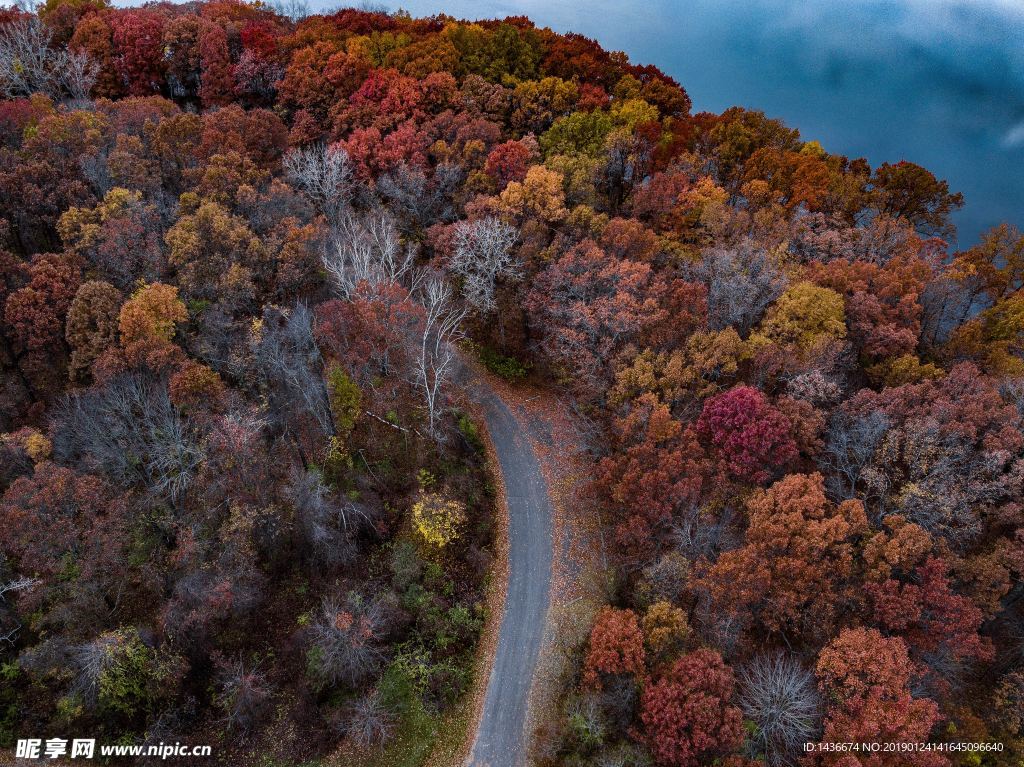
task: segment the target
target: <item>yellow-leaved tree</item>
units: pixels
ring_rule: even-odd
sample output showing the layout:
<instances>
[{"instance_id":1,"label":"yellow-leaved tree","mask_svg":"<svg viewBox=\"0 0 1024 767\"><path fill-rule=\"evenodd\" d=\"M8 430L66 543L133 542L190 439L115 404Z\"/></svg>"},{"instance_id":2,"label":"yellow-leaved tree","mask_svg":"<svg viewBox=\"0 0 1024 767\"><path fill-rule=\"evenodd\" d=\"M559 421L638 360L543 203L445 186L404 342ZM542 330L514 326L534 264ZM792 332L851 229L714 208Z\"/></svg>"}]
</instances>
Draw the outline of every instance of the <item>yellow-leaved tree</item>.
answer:
<instances>
[{"instance_id":1,"label":"yellow-leaved tree","mask_svg":"<svg viewBox=\"0 0 1024 767\"><path fill-rule=\"evenodd\" d=\"M845 304L843 296L833 290L815 285L809 282L800 282L791 286L782 294L771 308L755 333L750 336L749 343L755 349L768 344L792 348L803 352L808 351L823 341L843 339L847 332L845 321Z\"/></svg>"},{"instance_id":2,"label":"yellow-leaved tree","mask_svg":"<svg viewBox=\"0 0 1024 767\"><path fill-rule=\"evenodd\" d=\"M178 287L159 283L152 283L138 289L121 308L119 316L119 327L122 345L127 345L136 341L149 340L169 341L173 338L176 325L189 319L185 305L178 297Z\"/></svg>"},{"instance_id":3,"label":"yellow-leaved tree","mask_svg":"<svg viewBox=\"0 0 1024 767\"><path fill-rule=\"evenodd\" d=\"M412 508L413 524L418 534L430 545L443 548L458 538L460 529L466 518L465 506L459 501L445 496L441 493L422 491Z\"/></svg>"}]
</instances>

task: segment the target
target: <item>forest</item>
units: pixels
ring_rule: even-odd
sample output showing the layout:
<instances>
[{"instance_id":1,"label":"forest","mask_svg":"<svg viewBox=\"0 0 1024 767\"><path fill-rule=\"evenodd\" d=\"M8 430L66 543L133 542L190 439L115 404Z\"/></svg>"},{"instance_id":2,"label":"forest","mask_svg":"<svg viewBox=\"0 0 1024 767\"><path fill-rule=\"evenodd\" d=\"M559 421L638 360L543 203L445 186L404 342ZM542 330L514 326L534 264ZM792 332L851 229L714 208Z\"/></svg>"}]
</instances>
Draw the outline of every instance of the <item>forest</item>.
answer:
<instances>
[{"instance_id":1,"label":"forest","mask_svg":"<svg viewBox=\"0 0 1024 767\"><path fill-rule=\"evenodd\" d=\"M500 493L458 371L471 360L514 385L524 380L570 403L587 436L586 514L602 524L609 549L608 593L573 652L556 711L533 736L537 767L986 767L1024 764L1024 236L1008 224L959 249L952 217L965 200L923 166L842 157L759 111L694 112L685 88L666 74L575 34L558 34L520 17L474 22L352 8L321 15L231 0L114 8L105 0L49 0L35 9L0 9L0 753L22 738L88 733L108 743L209 742L220 765L422 765L460 719L475 678L494 567ZM843 752L844 742L914 745L914 750Z\"/></svg>"}]
</instances>

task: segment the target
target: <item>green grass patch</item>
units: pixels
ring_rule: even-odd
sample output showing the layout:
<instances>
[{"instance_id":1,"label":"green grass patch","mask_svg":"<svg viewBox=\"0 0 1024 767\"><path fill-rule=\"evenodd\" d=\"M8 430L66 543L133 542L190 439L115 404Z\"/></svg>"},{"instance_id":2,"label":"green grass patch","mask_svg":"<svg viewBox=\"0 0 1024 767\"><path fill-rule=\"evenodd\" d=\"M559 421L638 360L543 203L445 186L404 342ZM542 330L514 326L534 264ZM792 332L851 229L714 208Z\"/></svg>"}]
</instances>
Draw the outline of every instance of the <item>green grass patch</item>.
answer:
<instances>
[{"instance_id":1,"label":"green grass patch","mask_svg":"<svg viewBox=\"0 0 1024 767\"><path fill-rule=\"evenodd\" d=\"M461 752L473 720L474 709L472 695L467 693L442 713L433 712L423 703L418 690L422 685L410 663L394 662L385 672L380 681L380 691L389 708L396 712L397 719L393 736L385 745L356 754L349 763L350 767L458 767Z\"/></svg>"},{"instance_id":2,"label":"green grass patch","mask_svg":"<svg viewBox=\"0 0 1024 767\"><path fill-rule=\"evenodd\" d=\"M397 714L397 720L393 737L382 747L367 750L354 756L350 767L421 767L430 753L440 732L441 717L428 711L417 693L417 682L403 664L393 663L385 672L380 681L380 691L387 706Z\"/></svg>"},{"instance_id":3,"label":"green grass patch","mask_svg":"<svg viewBox=\"0 0 1024 767\"><path fill-rule=\"evenodd\" d=\"M529 362L524 363L513 357L503 355L491 348L481 346L479 350L479 358L486 368L493 373L512 383L520 381L527 376L532 366Z\"/></svg>"},{"instance_id":4,"label":"green grass patch","mask_svg":"<svg viewBox=\"0 0 1024 767\"><path fill-rule=\"evenodd\" d=\"M16 682L22 674L15 662L0 664L0 748L5 749L13 748L19 719L19 699L16 693Z\"/></svg>"},{"instance_id":5,"label":"green grass patch","mask_svg":"<svg viewBox=\"0 0 1024 767\"><path fill-rule=\"evenodd\" d=\"M472 694L467 694L444 714L439 725L439 730L447 735L443 738L436 740L433 749L424 763L424 767L457 767L460 763L463 747L474 719L474 703Z\"/></svg>"},{"instance_id":6,"label":"green grass patch","mask_svg":"<svg viewBox=\"0 0 1024 767\"><path fill-rule=\"evenodd\" d=\"M468 414L461 412L456 412L458 429L469 446L479 455L485 454L485 446L480 436L478 428L472 419Z\"/></svg>"},{"instance_id":7,"label":"green grass patch","mask_svg":"<svg viewBox=\"0 0 1024 767\"><path fill-rule=\"evenodd\" d=\"M430 753L440 731L440 717L428 713L422 703L416 700L400 717L394 738L383 750L379 758L370 763L375 767L421 767Z\"/></svg>"}]
</instances>

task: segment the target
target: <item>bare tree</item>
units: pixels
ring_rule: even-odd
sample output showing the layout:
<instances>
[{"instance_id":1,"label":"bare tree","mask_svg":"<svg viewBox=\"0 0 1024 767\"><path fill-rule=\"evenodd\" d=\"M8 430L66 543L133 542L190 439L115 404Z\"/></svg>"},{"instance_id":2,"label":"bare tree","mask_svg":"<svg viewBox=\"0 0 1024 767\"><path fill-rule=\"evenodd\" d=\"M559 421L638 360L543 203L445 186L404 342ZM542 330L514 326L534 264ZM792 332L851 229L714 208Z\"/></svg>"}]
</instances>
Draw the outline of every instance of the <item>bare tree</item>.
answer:
<instances>
[{"instance_id":1,"label":"bare tree","mask_svg":"<svg viewBox=\"0 0 1024 767\"><path fill-rule=\"evenodd\" d=\"M1024 378L1010 378L1001 383L1000 388L1000 393L1003 399L1014 405L1017 410L1019 415L1024 419Z\"/></svg>"},{"instance_id":2,"label":"bare tree","mask_svg":"<svg viewBox=\"0 0 1024 767\"><path fill-rule=\"evenodd\" d=\"M774 656L760 655L740 671L741 693L739 701L744 714L758 726L750 741L754 757L764 757L765 763L771 767L796 764L803 744L815 740L818 733L821 713L821 702L818 695L813 674L801 666L797 659L791 656L779 654Z\"/></svg>"},{"instance_id":3,"label":"bare tree","mask_svg":"<svg viewBox=\"0 0 1024 767\"><path fill-rule=\"evenodd\" d=\"M1015 493L1013 457L1004 452L979 449L965 436L952 432L932 417L918 417L894 424L886 413L876 410L861 414L850 414L840 410L830 420L825 447L817 458L819 466L827 476L826 487L833 498L840 500L856 497L863 501L872 522L877 523L890 514L898 514L944 540L958 550L966 550L984 530L983 516L977 510L991 507Z\"/></svg>"},{"instance_id":4,"label":"bare tree","mask_svg":"<svg viewBox=\"0 0 1024 767\"><path fill-rule=\"evenodd\" d=\"M310 12L309 4L301 0L277 0L269 5L279 16L285 17L294 23L300 21L308 16Z\"/></svg>"},{"instance_id":5,"label":"bare tree","mask_svg":"<svg viewBox=\"0 0 1024 767\"><path fill-rule=\"evenodd\" d=\"M416 382L422 393L428 414L428 430L435 439L439 437L438 423L442 410L444 392L455 367L457 357L455 344L463 338L461 324L467 313L465 307L456 306L451 287L442 277L434 275L427 280L422 291L422 298L425 314L415 365Z\"/></svg>"},{"instance_id":6,"label":"bare tree","mask_svg":"<svg viewBox=\"0 0 1024 767\"><path fill-rule=\"evenodd\" d=\"M640 689L635 678L629 674L612 674L602 679L602 689L599 695L601 709L610 729L615 732L626 732L635 720L640 697Z\"/></svg>"},{"instance_id":7,"label":"bare tree","mask_svg":"<svg viewBox=\"0 0 1024 767\"><path fill-rule=\"evenodd\" d=\"M984 531L982 517L978 510L993 505L1006 495L1008 487L1005 483L1013 461L1007 454L996 451L977 451L963 435L952 434L930 419L915 419L888 431L879 452L884 460L877 459L868 478L880 477L885 493L878 492L877 514L898 513L936 535L940 535L957 549L964 550Z\"/></svg>"},{"instance_id":8,"label":"bare tree","mask_svg":"<svg viewBox=\"0 0 1024 767\"><path fill-rule=\"evenodd\" d=\"M129 373L117 377L104 387L69 396L57 411L54 445L55 453L65 461L76 461L91 469L99 468L121 482L143 484L151 491L175 501L181 499L191 486L205 458L200 434L182 416L171 402L166 382L138 373Z\"/></svg>"},{"instance_id":9,"label":"bare tree","mask_svg":"<svg viewBox=\"0 0 1024 767\"><path fill-rule=\"evenodd\" d=\"M394 730L394 716L384 703L382 694L376 689L360 697L349 708L345 728L346 733L360 746L376 745L387 741L391 736Z\"/></svg>"},{"instance_id":10,"label":"bare tree","mask_svg":"<svg viewBox=\"0 0 1024 767\"><path fill-rule=\"evenodd\" d=\"M680 551L673 550L665 553L656 561L643 568L642 579L638 585L637 591L647 602L667 601L678 604L681 600L690 576L690 563Z\"/></svg>"},{"instance_id":11,"label":"bare tree","mask_svg":"<svg viewBox=\"0 0 1024 767\"><path fill-rule=\"evenodd\" d=\"M355 686L370 676L383 660L384 656L379 644L381 639L385 621L384 607L380 602L367 600L355 593L350 593L344 601L329 597L322 602L320 618L311 628L310 668L322 683Z\"/></svg>"},{"instance_id":12,"label":"bare tree","mask_svg":"<svg viewBox=\"0 0 1024 767\"><path fill-rule=\"evenodd\" d=\"M13 442L0 442L0 488L6 488L18 477L32 473L34 465L31 458L22 446L14 444Z\"/></svg>"},{"instance_id":13,"label":"bare tree","mask_svg":"<svg viewBox=\"0 0 1024 767\"><path fill-rule=\"evenodd\" d=\"M675 548L687 560L692 562L703 558L713 562L723 552L737 547L740 543L736 531L736 521L740 515L733 504L728 503L716 510L692 506L684 510L672 526L672 536Z\"/></svg>"},{"instance_id":14,"label":"bare tree","mask_svg":"<svg viewBox=\"0 0 1024 767\"><path fill-rule=\"evenodd\" d=\"M74 684L74 691L80 695L85 703L94 706L98 698L100 679L103 673L110 667L120 640L119 634L113 633L105 633L90 642L75 647L73 651L74 662L77 669L77 675Z\"/></svg>"},{"instance_id":15,"label":"bare tree","mask_svg":"<svg viewBox=\"0 0 1024 767\"><path fill-rule=\"evenodd\" d=\"M976 310L973 290L965 289L964 284L940 272L928 282L921 294L920 303L922 307L921 328L921 341L925 347L933 348L946 342L954 330Z\"/></svg>"},{"instance_id":16,"label":"bare tree","mask_svg":"<svg viewBox=\"0 0 1024 767\"><path fill-rule=\"evenodd\" d=\"M723 657L727 659L734 658L750 627L751 615L747 612L724 611L716 608L705 589L697 588L698 598L693 610L691 625L700 641L719 650Z\"/></svg>"},{"instance_id":17,"label":"bare tree","mask_svg":"<svg viewBox=\"0 0 1024 767\"><path fill-rule=\"evenodd\" d=\"M271 691L264 674L256 667L247 666L242 660L237 659L230 661L222 660L218 666L216 703L225 714L224 720L229 729L248 730L258 723L265 712Z\"/></svg>"},{"instance_id":18,"label":"bare tree","mask_svg":"<svg viewBox=\"0 0 1024 767\"><path fill-rule=\"evenodd\" d=\"M142 736L140 741L144 753L152 746L158 746L179 739L182 733L195 726L198 718L199 704L193 695L186 695L178 702L167 702L154 711ZM136 763L141 767L166 767L166 756L139 757ZM159 754L161 749L155 748L151 753Z\"/></svg>"},{"instance_id":19,"label":"bare tree","mask_svg":"<svg viewBox=\"0 0 1024 767\"><path fill-rule=\"evenodd\" d=\"M398 284L413 290L418 284L422 275L415 265L415 246L403 244L391 218L385 214L376 214L360 219L350 215L339 222L332 237L332 243L322 257L322 265L342 298L352 298L359 286L364 283L372 288L390 284Z\"/></svg>"},{"instance_id":20,"label":"bare tree","mask_svg":"<svg viewBox=\"0 0 1024 767\"><path fill-rule=\"evenodd\" d=\"M0 614L0 618L10 618L0 623L0 641L13 645L16 638L22 627L22 623L17 619L17 614L13 608L5 606ZM43 582L39 579L28 577L18 577L4 583L0 583L0 603L7 604L6 595L35 588ZM0 567L4 564L2 556L0 558Z\"/></svg>"},{"instance_id":21,"label":"bare tree","mask_svg":"<svg viewBox=\"0 0 1024 767\"><path fill-rule=\"evenodd\" d=\"M19 577L5 583L0 583L0 600L6 600L6 594L31 589L42 583L41 579L29 577Z\"/></svg>"},{"instance_id":22,"label":"bare tree","mask_svg":"<svg viewBox=\"0 0 1024 767\"><path fill-rule=\"evenodd\" d=\"M264 312L262 332L255 350L255 363L268 385L271 408L276 417L277 425L284 433L290 433L302 422L310 418L323 436L333 435L334 429L327 393L322 374L322 357L314 339L312 314L306 304L300 303L287 312L269 308Z\"/></svg>"},{"instance_id":23,"label":"bare tree","mask_svg":"<svg viewBox=\"0 0 1024 767\"><path fill-rule=\"evenodd\" d=\"M65 50L57 54L60 63L54 68L57 73L56 81L59 89L68 95L72 102L85 102L89 100L91 91L97 79L99 68L97 64L89 59L84 52Z\"/></svg>"},{"instance_id":24,"label":"bare tree","mask_svg":"<svg viewBox=\"0 0 1024 767\"><path fill-rule=\"evenodd\" d=\"M0 29L0 87L7 98L32 95L39 92L49 94L53 84L51 66L50 35L37 16L27 15L10 22Z\"/></svg>"},{"instance_id":25,"label":"bare tree","mask_svg":"<svg viewBox=\"0 0 1024 767\"><path fill-rule=\"evenodd\" d=\"M1015 735L1024 734L1024 670L1014 670L1003 675L996 687L995 702L995 710L992 719L1007 731Z\"/></svg>"},{"instance_id":26,"label":"bare tree","mask_svg":"<svg viewBox=\"0 0 1024 767\"><path fill-rule=\"evenodd\" d=\"M84 53L51 47L51 34L36 15L26 15L5 24L0 30L0 91L7 99L43 93L56 99L86 100L96 79L98 68Z\"/></svg>"},{"instance_id":27,"label":"bare tree","mask_svg":"<svg viewBox=\"0 0 1024 767\"><path fill-rule=\"evenodd\" d=\"M596 745L602 743L608 733L608 724L599 699L596 695L588 693L581 695L574 695L566 702L566 716L575 735L587 745Z\"/></svg>"},{"instance_id":28,"label":"bare tree","mask_svg":"<svg viewBox=\"0 0 1024 767\"><path fill-rule=\"evenodd\" d=\"M218 561L206 561L181 575L174 583L171 596L165 603L162 617L166 633L182 647L199 648L204 646L219 623L229 620L237 620L251 613L260 604L262 573L256 566L253 559L238 555L237 546L234 542L227 542ZM220 589L230 589L231 599L226 608L215 599Z\"/></svg>"},{"instance_id":29,"label":"bare tree","mask_svg":"<svg viewBox=\"0 0 1024 767\"><path fill-rule=\"evenodd\" d=\"M706 252L701 262L691 269L692 277L704 283L707 287L708 321L713 331L732 326L742 335L747 333L761 317L767 308L784 290L786 281L770 254L751 240L746 240L735 248L717 247Z\"/></svg>"},{"instance_id":30,"label":"bare tree","mask_svg":"<svg viewBox=\"0 0 1024 767\"><path fill-rule=\"evenodd\" d=\"M347 152L342 149L333 149L322 143L314 146L292 149L283 158L283 167L287 180L303 192L333 225L347 214L352 197L354 174Z\"/></svg>"},{"instance_id":31,"label":"bare tree","mask_svg":"<svg viewBox=\"0 0 1024 767\"><path fill-rule=\"evenodd\" d=\"M450 261L450 269L462 279L462 292L468 303L482 313L492 312L496 307L494 295L497 279L519 279L522 275L522 267L514 258L511 250L518 236L517 229L492 216L470 222L461 222L454 227L454 249Z\"/></svg>"},{"instance_id":32,"label":"bare tree","mask_svg":"<svg viewBox=\"0 0 1024 767\"><path fill-rule=\"evenodd\" d=\"M375 187L378 195L384 200L399 220L405 232L421 231L436 223L453 221L457 217L453 199L465 175L460 165L442 162L429 176L419 169L402 163L377 179Z\"/></svg>"},{"instance_id":33,"label":"bare tree","mask_svg":"<svg viewBox=\"0 0 1024 767\"><path fill-rule=\"evenodd\" d=\"M787 392L791 397L809 402L818 407L832 405L842 397L842 390L838 383L821 370L814 369L794 376L786 382Z\"/></svg>"},{"instance_id":34,"label":"bare tree","mask_svg":"<svg viewBox=\"0 0 1024 767\"><path fill-rule=\"evenodd\" d=\"M593 758L593 767L641 767L649 764L649 757L630 741L620 741L599 751Z\"/></svg>"},{"instance_id":35,"label":"bare tree","mask_svg":"<svg viewBox=\"0 0 1024 767\"><path fill-rule=\"evenodd\" d=\"M295 508L298 525L311 562L325 567L349 562L354 553L352 538L360 522L367 522L369 518L366 513L352 502L331 496L330 490L317 472L296 470L293 474L285 492Z\"/></svg>"},{"instance_id":36,"label":"bare tree","mask_svg":"<svg viewBox=\"0 0 1024 767\"><path fill-rule=\"evenodd\" d=\"M15 621L15 625L11 628L4 630L0 634L0 642L3 642L13 646L22 627L20 622Z\"/></svg>"},{"instance_id":37,"label":"bare tree","mask_svg":"<svg viewBox=\"0 0 1024 767\"><path fill-rule=\"evenodd\" d=\"M827 472L826 484L833 496L840 499L853 498L865 468L869 466L881 441L890 427L889 420L882 411L875 411L865 416L853 417L839 410L831 419L827 430L825 450L818 457L819 466Z\"/></svg>"},{"instance_id":38,"label":"bare tree","mask_svg":"<svg viewBox=\"0 0 1024 767\"><path fill-rule=\"evenodd\" d=\"M913 247L910 243L911 238L915 237L913 230L903 219L885 215L875 215L854 230L855 234L850 259L867 262L881 266L886 264L899 254L905 253L908 247Z\"/></svg>"}]
</instances>

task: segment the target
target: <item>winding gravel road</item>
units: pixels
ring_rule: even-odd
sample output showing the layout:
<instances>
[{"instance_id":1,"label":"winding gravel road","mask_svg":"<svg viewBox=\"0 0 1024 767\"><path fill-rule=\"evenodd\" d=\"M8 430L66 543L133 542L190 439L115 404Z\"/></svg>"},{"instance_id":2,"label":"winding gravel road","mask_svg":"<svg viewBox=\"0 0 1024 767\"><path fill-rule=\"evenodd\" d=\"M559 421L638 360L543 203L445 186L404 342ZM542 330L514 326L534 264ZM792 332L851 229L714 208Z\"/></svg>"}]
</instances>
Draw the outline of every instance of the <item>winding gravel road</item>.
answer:
<instances>
[{"instance_id":1,"label":"winding gravel road","mask_svg":"<svg viewBox=\"0 0 1024 767\"><path fill-rule=\"evenodd\" d=\"M483 709L469 762L472 767L520 767L526 763L528 737L525 729L530 688L542 641L548 608L552 565L552 508L538 460L522 427L503 401L485 384L477 383L474 397L480 404L501 466L508 508L509 569L507 590L496 652L489 679Z\"/></svg>"}]
</instances>

